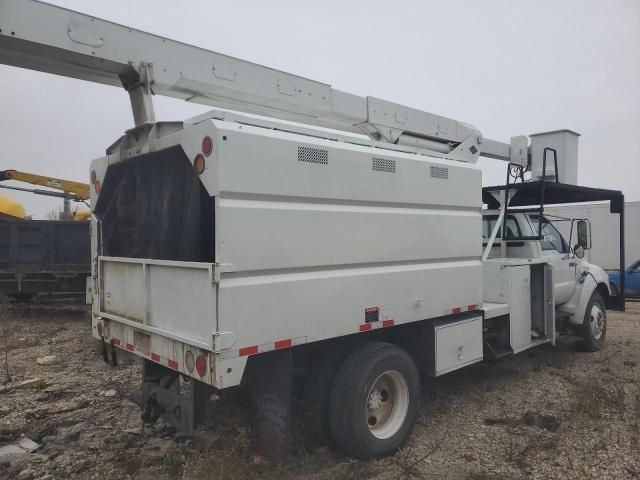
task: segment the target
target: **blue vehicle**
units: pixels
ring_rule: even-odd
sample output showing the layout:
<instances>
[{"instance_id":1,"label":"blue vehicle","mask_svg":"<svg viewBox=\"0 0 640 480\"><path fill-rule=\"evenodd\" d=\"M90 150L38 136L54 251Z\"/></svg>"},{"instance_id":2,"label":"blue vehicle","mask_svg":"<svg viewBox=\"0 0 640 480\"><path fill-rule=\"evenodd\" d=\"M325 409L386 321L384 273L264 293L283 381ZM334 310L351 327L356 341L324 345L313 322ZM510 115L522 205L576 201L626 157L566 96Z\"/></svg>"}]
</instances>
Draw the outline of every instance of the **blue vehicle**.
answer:
<instances>
[{"instance_id":1,"label":"blue vehicle","mask_svg":"<svg viewBox=\"0 0 640 480\"><path fill-rule=\"evenodd\" d=\"M625 290L626 296L640 296L640 259L630 265L624 272ZM609 272L609 279L612 295L617 296L620 289L620 272Z\"/></svg>"}]
</instances>

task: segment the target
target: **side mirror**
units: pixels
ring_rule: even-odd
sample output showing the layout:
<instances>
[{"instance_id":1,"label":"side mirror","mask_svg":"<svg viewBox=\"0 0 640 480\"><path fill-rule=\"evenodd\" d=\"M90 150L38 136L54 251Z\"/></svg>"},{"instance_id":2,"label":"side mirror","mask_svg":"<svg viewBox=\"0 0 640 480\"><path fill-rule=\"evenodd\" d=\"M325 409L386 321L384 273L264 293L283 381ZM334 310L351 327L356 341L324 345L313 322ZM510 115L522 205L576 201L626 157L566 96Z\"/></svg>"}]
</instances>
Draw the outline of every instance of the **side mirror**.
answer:
<instances>
[{"instance_id":1,"label":"side mirror","mask_svg":"<svg viewBox=\"0 0 640 480\"><path fill-rule=\"evenodd\" d=\"M580 259L584 258L585 253L584 249L581 245L577 244L573 246L573 252L575 256L576 257Z\"/></svg>"},{"instance_id":2,"label":"side mirror","mask_svg":"<svg viewBox=\"0 0 640 480\"><path fill-rule=\"evenodd\" d=\"M589 250L591 247L591 237L590 222L587 220L577 220L577 239L578 245L582 247L585 250Z\"/></svg>"}]
</instances>

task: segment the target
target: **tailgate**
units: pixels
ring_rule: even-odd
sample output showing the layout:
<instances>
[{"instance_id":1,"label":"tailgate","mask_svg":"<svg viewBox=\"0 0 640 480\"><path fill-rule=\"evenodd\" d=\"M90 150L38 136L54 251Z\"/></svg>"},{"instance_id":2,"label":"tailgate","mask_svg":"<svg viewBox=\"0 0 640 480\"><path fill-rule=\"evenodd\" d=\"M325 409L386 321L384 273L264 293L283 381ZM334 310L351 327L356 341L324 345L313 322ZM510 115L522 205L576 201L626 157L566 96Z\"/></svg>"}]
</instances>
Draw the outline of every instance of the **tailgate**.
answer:
<instances>
[{"instance_id":1,"label":"tailgate","mask_svg":"<svg viewBox=\"0 0 640 480\"><path fill-rule=\"evenodd\" d=\"M209 263L110 257L101 256L98 260L99 290L98 295L98 315L121 322L142 330L162 335L208 350L213 350L213 334L216 329L216 285L214 281L214 265Z\"/></svg>"}]
</instances>

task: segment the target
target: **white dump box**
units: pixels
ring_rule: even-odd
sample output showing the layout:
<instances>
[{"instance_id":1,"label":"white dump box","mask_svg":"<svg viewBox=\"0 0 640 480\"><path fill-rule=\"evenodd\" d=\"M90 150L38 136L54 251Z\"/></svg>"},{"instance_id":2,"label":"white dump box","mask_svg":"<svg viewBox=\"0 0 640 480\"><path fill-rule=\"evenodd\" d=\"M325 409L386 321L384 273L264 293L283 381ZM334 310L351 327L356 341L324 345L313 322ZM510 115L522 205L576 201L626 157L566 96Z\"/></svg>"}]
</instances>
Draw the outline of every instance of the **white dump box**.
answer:
<instances>
[{"instance_id":1,"label":"white dump box","mask_svg":"<svg viewBox=\"0 0 640 480\"><path fill-rule=\"evenodd\" d=\"M144 357L194 376L193 362L184 361L188 351L206 359L206 373L195 377L220 388L239 384L248 356L267 351L468 311L480 310L482 301L481 226L481 171L476 165L442 160L404 151L376 148L370 140L295 133L208 117L193 124L156 124L157 139L141 145L117 145L110 156L93 161L92 168L100 189L92 188L92 205L99 222L94 229L94 244L100 253L95 260L94 335L119 344Z\"/></svg>"}]
</instances>

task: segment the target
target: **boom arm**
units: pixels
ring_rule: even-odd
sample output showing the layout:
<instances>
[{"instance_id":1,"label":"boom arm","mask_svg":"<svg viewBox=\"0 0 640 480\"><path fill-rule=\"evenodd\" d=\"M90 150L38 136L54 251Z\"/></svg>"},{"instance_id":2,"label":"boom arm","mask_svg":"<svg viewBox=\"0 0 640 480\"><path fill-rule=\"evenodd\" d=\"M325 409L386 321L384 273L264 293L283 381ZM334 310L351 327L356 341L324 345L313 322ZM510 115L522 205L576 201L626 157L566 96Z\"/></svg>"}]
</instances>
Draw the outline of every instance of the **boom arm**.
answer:
<instances>
[{"instance_id":1,"label":"boom arm","mask_svg":"<svg viewBox=\"0 0 640 480\"><path fill-rule=\"evenodd\" d=\"M8 180L13 180L46 187L62 191L62 194L39 189L31 190L15 187L2 186L2 188L9 188L17 190L27 191L42 195L57 196L78 201L88 200L90 196L89 185L84 183L45 176L13 170L0 171L0 182Z\"/></svg>"},{"instance_id":2,"label":"boom arm","mask_svg":"<svg viewBox=\"0 0 640 480\"><path fill-rule=\"evenodd\" d=\"M514 137L511 144L485 140L475 127L458 121L376 98L353 95L333 88L329 85L164 38L66 9L34 0L0 0L0 63L116 86L124 86L129 93L136 126L155 122L151 94L181 98L187 101L227 108L346 131L366 134L375 140L409 146L457 160L475 162L480 154L520 165L527 165L527 137Z\"/></svg>"}]
</instances>

